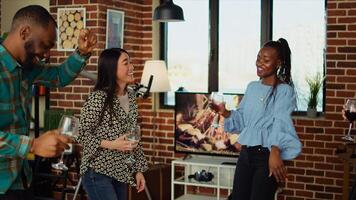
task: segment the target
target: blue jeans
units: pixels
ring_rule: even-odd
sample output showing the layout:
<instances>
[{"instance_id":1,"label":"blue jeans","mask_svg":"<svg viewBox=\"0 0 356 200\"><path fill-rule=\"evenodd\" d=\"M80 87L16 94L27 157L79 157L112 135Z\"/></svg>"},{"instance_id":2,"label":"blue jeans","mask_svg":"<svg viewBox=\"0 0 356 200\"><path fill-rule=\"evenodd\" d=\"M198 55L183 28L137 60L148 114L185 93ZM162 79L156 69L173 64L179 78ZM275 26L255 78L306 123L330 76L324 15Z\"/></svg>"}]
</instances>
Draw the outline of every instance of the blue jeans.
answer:
<instances>
[{"instance_id":1,"label":"blue jeans","mask_svg":"<svg viewBox=\"0 0 356 200\"><path fill-rule=\"evenodd\" d=\"M118 182L118 181L110 177L96 172L90 169L84 174L83 179L83 186L88 195L89 199L92 200L126 200L127 198L127 184L125 183Z\"/></svg>"}]
</instances>

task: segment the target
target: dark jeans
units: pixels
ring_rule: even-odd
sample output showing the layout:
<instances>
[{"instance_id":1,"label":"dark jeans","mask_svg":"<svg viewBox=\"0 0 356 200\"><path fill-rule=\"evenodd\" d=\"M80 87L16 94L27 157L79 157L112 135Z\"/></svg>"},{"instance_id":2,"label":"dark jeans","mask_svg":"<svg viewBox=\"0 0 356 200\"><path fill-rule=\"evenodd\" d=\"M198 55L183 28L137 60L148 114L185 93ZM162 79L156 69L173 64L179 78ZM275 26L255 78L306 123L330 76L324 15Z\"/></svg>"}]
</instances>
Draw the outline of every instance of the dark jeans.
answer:
<instances>
[{"instance_id":1,"label":"dark jeans","mask_svg":"<svg viewBox=\"0 0 356 200\"><path fill-rule=\"evenodd\" d=\"M231 200L273 200L275 192L277 188L277 184L275 179L273 175L269 178L269 164L268 166L269 158L269 149L258 146L255 147L243 147L240 153L236 168L234 177L233 190L231 196Z\"/></svg>"},{"instance_id":2,"label":"dark jeans","mask_svg":"<svg viewBox=\"0 0 356 200\"><path fill-rule=\"evenodd\" d=\"M34 195L32 191L33 190L9 190L4 194L0 194L0 200L32 200L34 199Z\"/></svg>"},{"instance_id":3,"label":"dark jeans","mask_svg":"<svg viewBox=\"0 0 356 200\"><path fill-rule=\"evenodd\" d=\"M355 200L356 198L356 179L355 179L351 190L349 196L349 200Z\"/></svg>"},{"instance_id":4,"label":"dark jeans","mask_svg":"<svg viewBox=\"0 0 356 200\"><path fill-rule=\"evenodd\" d=\"M102 174L97 173L93 170L89 170L84 174L83 179L83 186L87 193L90 200L126 200L127 198L127 184L125 183L118 182L118 181L112 178Z\"/></svg>"}]
</instances>

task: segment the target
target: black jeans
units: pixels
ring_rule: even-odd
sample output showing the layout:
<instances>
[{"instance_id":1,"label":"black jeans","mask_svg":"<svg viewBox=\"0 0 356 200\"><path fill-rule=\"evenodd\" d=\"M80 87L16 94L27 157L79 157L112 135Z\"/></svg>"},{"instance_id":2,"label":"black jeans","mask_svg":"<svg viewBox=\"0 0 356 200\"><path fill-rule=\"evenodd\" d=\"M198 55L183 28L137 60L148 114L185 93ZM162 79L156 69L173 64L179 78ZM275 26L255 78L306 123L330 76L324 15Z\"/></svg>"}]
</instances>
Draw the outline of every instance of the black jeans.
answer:
<instances>
[{"instance_id":1,"label":"black jeans","mask_svg":"<svg viewBox=\"0 0 356 200\"><path fill-rule=\"evenodd\" d=\"M355 200L356 198L356 179L355 179L351 190L349 196L349 200Z\"/></svg>"},{"instance_id":2,"label":"black jeans","mask_svg":"<svg viewBox=\"0 0 356 200\"><path fill-rule=\"evenodd\" d=\"M269 152L268 148L264 148L260 146L253 147L243 147L240 153L240 156L238 160L234 177L233 190L231 196L231 200L273 200L277 187L277 183L273 175L269 178Z\"/></svg>"},{"instance_id":3,"label":"black jeans","mask_svg":"<svg viewBox=\"0 0 356 200\"><path fill-rule=\"evenodd\" d=\"M32 191L33 190L9 190L4 194L0 194L0 200L32 200L34 199L34 195Z\"/></svg>"}]
</instances>

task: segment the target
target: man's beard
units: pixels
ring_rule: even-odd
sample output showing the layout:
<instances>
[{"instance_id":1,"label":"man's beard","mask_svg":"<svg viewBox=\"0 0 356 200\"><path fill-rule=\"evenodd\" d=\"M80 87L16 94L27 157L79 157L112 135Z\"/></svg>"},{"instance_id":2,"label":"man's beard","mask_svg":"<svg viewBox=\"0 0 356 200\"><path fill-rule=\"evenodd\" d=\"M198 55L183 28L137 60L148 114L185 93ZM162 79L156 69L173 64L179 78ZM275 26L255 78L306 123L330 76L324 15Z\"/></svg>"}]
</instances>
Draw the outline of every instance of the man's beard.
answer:
<instances>
[{"instance_id":1,"label":"man's beard","mask_svg":"<svg viewBox=\"0 0 356 200\"><path fill-rule=\"evenodd\" d=\"M28 40L30 41L25 42L24 46L25 52L25 59L22 65L23 69L26 71L31 70L33 69L35 64L34 59L36 57L34 47L34 41L32 40Z\"/></svg>"}]
</instances>

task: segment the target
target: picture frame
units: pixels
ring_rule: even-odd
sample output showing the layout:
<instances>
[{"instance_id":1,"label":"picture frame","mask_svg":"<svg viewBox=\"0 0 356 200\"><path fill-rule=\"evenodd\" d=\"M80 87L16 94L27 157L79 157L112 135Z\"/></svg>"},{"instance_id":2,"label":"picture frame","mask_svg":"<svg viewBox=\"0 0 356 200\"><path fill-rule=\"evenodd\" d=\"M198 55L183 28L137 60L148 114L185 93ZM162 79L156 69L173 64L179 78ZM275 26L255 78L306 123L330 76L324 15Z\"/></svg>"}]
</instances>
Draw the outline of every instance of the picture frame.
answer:
<instances>
[{"instance_id":1,"label":"picture frame","mask_svg":"<svg viewBox=\"0 0 356 200\"><path fill-rule=\"evenodd\" d=\"M120 47L118 48L123 48L124 30L124 12L122 11L115 10L111 9L107 9L107 15L106 34L106 48L115 48Z\"/></svg>"},{"instance_id":2,"label":"picture frame","mask_svg":"<svg viewBox=\"0 0 356 200\"><path fill-rule=\"evenodd\" d=\"M57 15L57 21L58 25L57 34L57 50L60 51L74 51L78 44L77 44L80 31L86 27L86 9L83 7L79 7L77 8L58 8Z\"/></svg>"}]
</instances>

